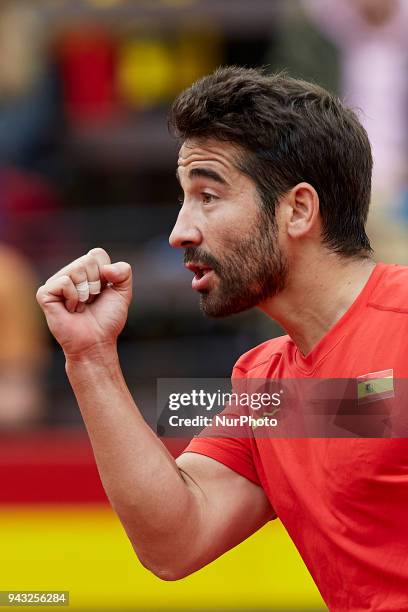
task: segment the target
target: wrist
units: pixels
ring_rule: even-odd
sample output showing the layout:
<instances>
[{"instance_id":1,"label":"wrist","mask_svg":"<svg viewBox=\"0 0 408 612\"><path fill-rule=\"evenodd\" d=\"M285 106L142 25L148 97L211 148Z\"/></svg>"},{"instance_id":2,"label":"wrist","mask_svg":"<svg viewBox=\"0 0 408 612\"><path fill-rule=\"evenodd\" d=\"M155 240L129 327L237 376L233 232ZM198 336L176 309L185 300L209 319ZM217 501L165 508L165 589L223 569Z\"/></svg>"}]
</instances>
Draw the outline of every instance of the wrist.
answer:
<instances>
[{"instance_id":1,"label":"wrist","mask_svg":"<svg viewBox=\"0 0 408 612\"><path fill-rule=\"evenodd\" d=\"M116 341L112 343L104 343L95 345L83 351L77 352L70 352L64 351L66 363L66 369L91 366L94 367L109 367L119 363Z\"/></svg>"}]
</instances>

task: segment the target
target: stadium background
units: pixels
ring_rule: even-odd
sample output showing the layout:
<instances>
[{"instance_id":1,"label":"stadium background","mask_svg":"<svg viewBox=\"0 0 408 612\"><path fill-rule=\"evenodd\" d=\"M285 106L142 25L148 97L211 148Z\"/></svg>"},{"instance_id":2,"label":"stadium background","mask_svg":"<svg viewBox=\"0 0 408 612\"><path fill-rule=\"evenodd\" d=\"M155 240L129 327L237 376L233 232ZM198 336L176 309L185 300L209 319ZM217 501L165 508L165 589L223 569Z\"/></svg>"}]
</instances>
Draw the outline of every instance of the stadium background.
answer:
<instances>
[{"instance_id":1,"label":"stadium background","mask_svg":"<svg viewBox=\"0 0 408 612\"><path fill-rule=\"evenodd\" d=\"M166 241L177 212L178 188L174 173L178 149L166 132L166 114L172 98L195 79L222 64L268 65L268 70L287 69L291 75L311 79L352 98L344 76L345 53L339 41L309 11L315 0L150 0L39 0L35 2L14 0L0 3L0 528L1 556L0 590L69 590L72 609L161 609L228 609L311 610L326 609L318 592L280 522L275 521L199 573L173 584L159 581L140 565L102 490L85 433L66 379L61 351L49 335L34 300L35 287L56 270L94 246L103 246L115 260L127 260L134 266L135 297L120 344L121 359L128 384L142 408L153 404L156 377L228 377L233 363L243 351L281 332L277 326L255 311L220 321L207 321L200 313L179 253L172 251ZM408 264L406 131L408 111L404 88L381 82L381 54L360 77L376 100L397 99L403 114L384 111L375 119L389 139L376 145L379 160L382 145L398 153L399 175L390 173L375 184L370 228L378 259ZM358 0L359 10L374 31L381 52L382 29L393 1ZM406 84L404 47L395 50L399 83ZM326 0L332 8L349 0ZM173 440L171 448L177 454L181 444Z\"/></svg>"}]
</instances>

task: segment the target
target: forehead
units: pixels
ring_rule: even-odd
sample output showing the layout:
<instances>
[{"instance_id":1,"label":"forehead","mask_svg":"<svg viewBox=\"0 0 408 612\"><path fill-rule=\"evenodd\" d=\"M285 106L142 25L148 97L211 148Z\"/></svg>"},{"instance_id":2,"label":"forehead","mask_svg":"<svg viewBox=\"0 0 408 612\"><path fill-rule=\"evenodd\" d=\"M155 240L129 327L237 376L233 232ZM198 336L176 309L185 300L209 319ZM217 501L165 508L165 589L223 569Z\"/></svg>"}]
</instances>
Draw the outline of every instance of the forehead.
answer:
<instances>
[{"instance_id":1,"label":"forehead","mask_svg":"<svg viewBox=\"0 0 408 612\"><path fill-rule=\"evenodd\" d=\"M239 159L242 157L242 152L238 146L228 142L220 141L213 139L202 140L198 139L189 139L184 142L179 151L178 164L179 171L183 169L203 165L216 168L230 179L236 178L243 174L238 168Z\"/></svg>"}]
</instances>

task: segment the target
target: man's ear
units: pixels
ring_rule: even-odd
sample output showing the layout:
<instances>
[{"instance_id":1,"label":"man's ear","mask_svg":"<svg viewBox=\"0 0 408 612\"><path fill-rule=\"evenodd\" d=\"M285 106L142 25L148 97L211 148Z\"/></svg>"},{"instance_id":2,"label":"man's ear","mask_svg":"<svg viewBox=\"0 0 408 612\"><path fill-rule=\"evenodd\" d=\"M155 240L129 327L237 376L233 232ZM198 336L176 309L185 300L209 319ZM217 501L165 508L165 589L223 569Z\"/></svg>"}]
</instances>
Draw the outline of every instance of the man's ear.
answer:
<instances>
[{"instance_id":1,"label":"man's ear","mask_svg":"<svg viewBox=\"0 0 408 612\"><path fill-rule=\"evenodd\" d=\"M285 196L286 222L287 233L290 238L297 238L302 237L320 230L319 223L319 198L317 193L313 186L306 182L302 182L293 187Z\"/></svg>"}]
</instances>

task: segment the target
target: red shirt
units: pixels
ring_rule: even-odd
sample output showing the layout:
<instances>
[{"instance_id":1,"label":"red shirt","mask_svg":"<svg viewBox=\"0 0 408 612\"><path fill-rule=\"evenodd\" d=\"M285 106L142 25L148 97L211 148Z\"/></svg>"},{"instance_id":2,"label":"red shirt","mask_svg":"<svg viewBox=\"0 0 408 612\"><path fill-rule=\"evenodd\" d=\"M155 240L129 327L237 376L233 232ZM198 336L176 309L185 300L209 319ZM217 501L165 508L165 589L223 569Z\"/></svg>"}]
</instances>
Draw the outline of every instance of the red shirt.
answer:
<instances>
[{"instance_id":1,"label":"red shirt","mask_svg":"<svg viewBox=\"0 0 408 612\"><path fill-rule=\"evenodd\" d=\"M250 438L244 439L214 438L194 438L186 450L203 454L219 461L264 488L277 517L281 520L300 553L330 610L341 611L382 610L387 612L408 610L408 439L356 438ZM392 369L394 378L408 378L408 268L395 265L377 264L363 290L348 310L305 358L288 335L268 341L244 354L235 365L232 376L257 379L268 378L351 378Z\"/></svg>"}]
</instances>

